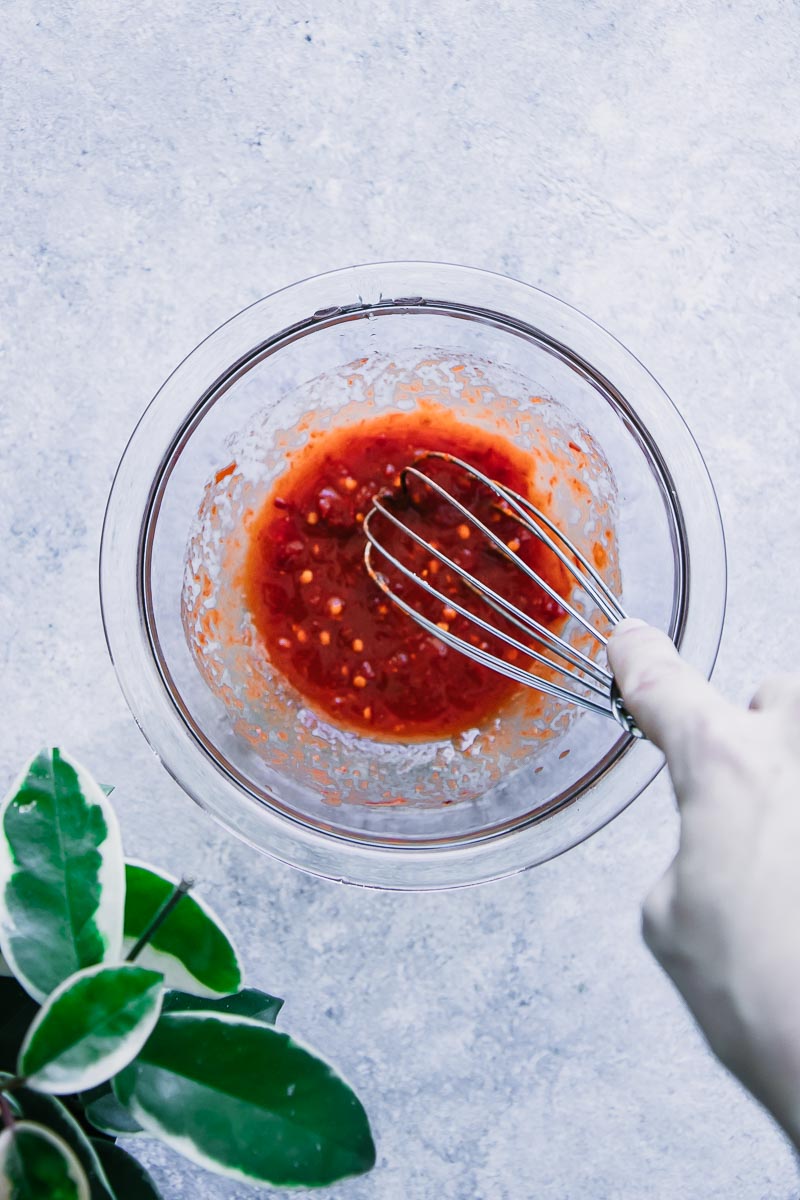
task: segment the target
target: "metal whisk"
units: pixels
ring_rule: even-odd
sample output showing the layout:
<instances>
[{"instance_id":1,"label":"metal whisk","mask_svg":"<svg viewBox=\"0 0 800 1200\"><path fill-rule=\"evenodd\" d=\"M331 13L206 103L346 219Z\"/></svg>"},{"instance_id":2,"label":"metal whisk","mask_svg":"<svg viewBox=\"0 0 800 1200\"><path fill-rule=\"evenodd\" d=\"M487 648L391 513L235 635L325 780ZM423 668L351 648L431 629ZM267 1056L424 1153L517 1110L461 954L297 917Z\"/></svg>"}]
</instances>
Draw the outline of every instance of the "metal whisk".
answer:
<instances>
[{"instance_id":1,"label":"metal whisk","mask_svg":"<svg viewBox=\"0 0 800 1200\"><path fill-rule=\"evenodd\" d=\"M389 506L390 495L377 495L362 525L367 541L364 560L368 573L389 600L435 637L479 663L517 682L616 720L627 733L640 738L643 734L625 708L611 672L526 613L479 578L469 572L403 521ZM424 470L425 465L439 459L464 472L471 481L478 481L496 495L502 514L513 519L552 551L578 586L613 627L627 615L621 605L593 565L551 521L527 499L460 459L440 451L427 451L401 473L402 490L408 495L409 480L417 480L457 511L463 519L586 630L604 648L608 640L570 599L559 594L494 531ZM443 593L388 549L374 528L379 517L390 523L460 579L482 601L531 641L522 641L510 631L484 618L454 597ZM375 560L376 553L423 591L533 662L529 668L508 661L455 634L424 615L395 591ZM537 664L561 676L564 682L555 682L536 673Z\"/></svg>"}]
</instances>

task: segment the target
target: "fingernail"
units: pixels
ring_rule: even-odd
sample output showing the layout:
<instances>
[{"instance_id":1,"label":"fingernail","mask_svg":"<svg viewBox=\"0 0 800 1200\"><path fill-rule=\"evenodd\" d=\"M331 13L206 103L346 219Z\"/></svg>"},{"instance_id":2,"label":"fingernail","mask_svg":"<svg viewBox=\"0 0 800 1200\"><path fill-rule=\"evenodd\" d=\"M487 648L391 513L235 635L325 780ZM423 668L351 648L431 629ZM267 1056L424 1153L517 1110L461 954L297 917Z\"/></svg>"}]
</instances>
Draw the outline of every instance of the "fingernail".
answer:
<instances>
[{"instance_id":1,"label":"fingernail","mask_svg":"<svg viewBox=\"0 0 800 1200\"><path fill-rule=\"evenodd\" d=\"M645 627L648 623L638 617L628 617L615 628L623 633L624 633L640 627Z\"/></svg>"}]
</instances>

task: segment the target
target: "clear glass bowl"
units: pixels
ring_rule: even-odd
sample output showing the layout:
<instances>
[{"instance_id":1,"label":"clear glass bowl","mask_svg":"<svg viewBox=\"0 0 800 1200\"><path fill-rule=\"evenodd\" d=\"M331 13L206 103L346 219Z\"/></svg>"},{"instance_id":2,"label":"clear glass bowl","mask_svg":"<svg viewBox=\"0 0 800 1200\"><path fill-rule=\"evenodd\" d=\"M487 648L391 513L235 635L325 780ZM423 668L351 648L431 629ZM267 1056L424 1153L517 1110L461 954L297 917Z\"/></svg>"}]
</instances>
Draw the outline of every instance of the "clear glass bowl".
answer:
<instances>
[{"instance_id":1,"label":"clear glass bowl","mask_svg":"<svg viewBox=\"0 0 800 1200\"><path fill-rule=\"evenodd\" d=\"M357 266L300 282L251 305L212 334L171 375L143 415L122 458L109 498L101 549L101 599L108 646L124 693L138 724L164 765L187 792L231 831L268 854L313 873L364 885L411 890L459 886L509 874L547 860L585 839L624 809L658 773L663 758L651 744L631 740L611 719L546 705L533 728L523 706L469 736L411 746L393 745L333 729L313 713L271 668L255 638L235 575L242 550L241 524L312 427L328 427L370 412L413 406L420 392L443 398L458 418L501 428L532 452L543 440L580 446L587 486L613 526L615 555L609 569L627 610L667 630L693 665L710 674L722 631L726 579L724 541L714 491L701 456L685 424L655 380L619 342L575 309L538 290L501 276L458 266L411 262ZM563 521L580 541L592 525L564 508Z\"/></svg>"}]
</instances>

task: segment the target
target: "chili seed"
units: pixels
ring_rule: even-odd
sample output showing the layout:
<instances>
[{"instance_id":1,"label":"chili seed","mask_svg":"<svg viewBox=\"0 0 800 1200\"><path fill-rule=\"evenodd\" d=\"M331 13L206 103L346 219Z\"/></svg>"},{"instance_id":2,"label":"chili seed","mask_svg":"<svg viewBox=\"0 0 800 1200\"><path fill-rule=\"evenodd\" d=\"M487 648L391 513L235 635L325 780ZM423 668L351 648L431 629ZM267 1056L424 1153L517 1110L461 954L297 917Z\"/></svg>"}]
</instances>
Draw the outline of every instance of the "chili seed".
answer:
<instances>
[{"instance_id":1,"label":"chili seed","mask_svg":"<svg viewBox=\"0 0 800 1200\"><path fill-rule=\"evenodd\" d=\"M326 630L322 630L319 635L319 639L321 644L325 646L329 645L331 641L331 637L330 632Z\"/></svg>"},{"instance_id":2,"label":"chili seed","mask_svg":"<svg viewBox=\"0 0 800 1200\"><path fill-rule=\"evenodd\" d=\"M352 648L355 653L359 653L363 651L364 647L363 641L359 638L355 638L352 643Z\"/></svg>"},{"instance_id":3,"label":"chili seed","mask_svg":"<svg viewBox=\"0 0 800 1200\"><path fill-rule=\"evenodd\" d=\"M314 525L318 523L319 517L317 512L311 510L306 516L306 522L310 525Z\"/></svg>"},{"instance_id":4,"label":"chili seed","mask_svg":"<svg viewBox=\"0 0 800 1200\"><path fill-rule=\"evenodd\" d=\"M313 579L313 573L311 569L305 568L300 574L299 580L301 584L306 584L310 583Z\"/></svg>"},{"instance_id":5,"label":"chili seed","mask_svg":"<svg viewBox=\"0 0 800 1200\"><path fill-rule=\"evenodd\" d=\"M470 527L465 523L463 523L458 526L457 530L459 537L463 540L467 540L471 535Z\"/></svg>"},{"instance_id":6,"label":"chili seed","mask_svg":"<svg viewBox=\"0 0 800 1200\"><path fill-rule=\"evenodd\" d=\"M366 687L367 683L367 680L364 675L359 674L354 676L352 682L355 687L360 689Z\"/></svg>"}]
</instances>

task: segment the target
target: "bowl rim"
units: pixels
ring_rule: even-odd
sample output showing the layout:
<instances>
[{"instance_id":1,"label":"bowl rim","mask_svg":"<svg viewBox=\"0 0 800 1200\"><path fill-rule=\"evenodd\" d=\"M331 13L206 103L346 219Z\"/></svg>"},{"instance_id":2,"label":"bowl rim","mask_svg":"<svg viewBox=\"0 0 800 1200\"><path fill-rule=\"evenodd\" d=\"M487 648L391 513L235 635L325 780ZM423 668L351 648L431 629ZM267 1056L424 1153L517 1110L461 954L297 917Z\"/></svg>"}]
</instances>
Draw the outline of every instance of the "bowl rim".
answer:
<instances>
[{"instance_id":1,"label":"bowl rim","mask_svg":"<svg viewBox=\"0 0 800 1200\"><path fill-rule=\"evenodd\" d=\"M557 856L603 827L637 797L663 766L663 757L653 746L622 735L578 789L560 804L520 819L495 835L400 845L354 837L299 819L284 807L264 803L217 762L179 711L159 663L148 621L146 573L149 538L171 462L209 406L261 358L312 329L397 311L440 311L487 320L500 317L505 328L535 331L554 353L566 352L570 365L582 364L610 389L668 479L673 516L679 525L678 569L682 573L679 608L670 629L685 657L708 676L713 668L721 636L726 600L726 554L718 503L704 459L683 418L653 376L618 339L573 306L533 286L495 272L424 260L362 264L308 277L257 300L219 326L176 366L138 420L115 473L103 523L99 568L102 621L110 656L123 692L140 729L168 772L191 797L230 831L267 854L318 875L381 888L425 890L466 885L507 875ZM614 370L633 372L638 389L636 409L613 382ZM627 764L622 799L608 797L609 776L620 763ZM410 284L446 286L462 298L445 302ZM553 822L569 807L572 832L554 837ZM665 460L662 439L651 432L655 423L670 447L670 463ZM480 296L502 300L502 308L475 304ZM702 573L692 572L693 555L702 555ZM681 502L682 491L693 499L688 509ZM544 311L547 328L537 322ZM321 298L343 303L318 304ZM248 813L241 804L259 807ZM538 313L532 325L528 310Z\"/></svg>"}]
</instances>

